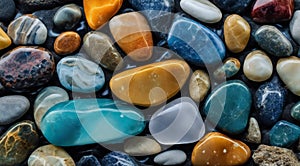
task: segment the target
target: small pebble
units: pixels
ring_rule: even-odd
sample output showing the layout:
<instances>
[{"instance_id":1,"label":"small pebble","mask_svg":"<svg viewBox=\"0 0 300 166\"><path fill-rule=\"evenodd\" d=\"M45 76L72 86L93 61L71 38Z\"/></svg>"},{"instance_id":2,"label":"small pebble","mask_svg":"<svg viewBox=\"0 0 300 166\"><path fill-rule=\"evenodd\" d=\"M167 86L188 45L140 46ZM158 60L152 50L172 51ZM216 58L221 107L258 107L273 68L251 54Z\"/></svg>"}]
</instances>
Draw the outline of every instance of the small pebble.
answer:
<instances>
[{"instance_id":1,"label":"small pebble","mask_svg":"<svg viewBox=\"0 0 300 166\"><path fill-rule=\"evenodd\" d=\"M154 161L156 164L163 165L179 165L185 162L187 158L187 156L184 151L178 150L169 150L155 156Z\"/></svg>"},{"instance_id":2,"label":"small pebble","mask_svg":"<svg viewBox=\"0 0 300 166\"><path fill-rule=\"evenodd\" d=\"M290 32L294 40L299 44L300 44L300 31L298 27L300 26L300 10L296 10L298 11L295 11L292 19L290 22L289 28L290 30Z\"/></svg>"},{"instance_id":3,"label":"small pebble","mask_svg":"<svg viewBox=\"0 0 300 166\"><path fill-rule=\"evenodd\" d=\"M0 21L7 22L11 21L14 17L16 12L16 8L15 5L14 0L1 0L0 3Z\"/></svg>"},{"instance_id":4,"label":"small pebble","mask_svg":"<svg viewBox=\"0 0 300 166\"><path fill-rule=\"evenodd\" d=\"M209 77L207 73L201 70L196 70L193 74L190 79L189 88L189 93L192 99L197 102L201 102L206 96L210 88L210 81Z\"/></svg>"},{"instance_id":5,"label":"small pebble","mask_svg":"<svg viewBox=\"0 0 300 166\"><path fill-rule=\"evenodd\" d=\"M230 57L226 59L225 60L223 64L223 65L216 69L217 70L213 72L213 75L215 79L220 80L224 79L229 78L235 75L239 72L240 68L240 61L238 59L231 57Z\"/></svg>"},{"instance_id":6,"label":"small pebble","mask_svg":"<svg viewBox=\"0 0 300 166\"><path fill-rule=\"evenodd\" d=\"M134 137L126 140L124 144L124 151L128 154L132 156L143 156L156 154L160 152L161 152L161 146L154 140L150 138L142 137Z\"/></svg>"},{"instance_id":7,"label":"small pebble","mask_svg":"<svg viewBox=\"0 0 300 166\"><path fill-rule=\"evenodd\" d=\"M261 133L259 125L256 119L252 117L251 117L249 121L248 131L246 136L246 140L251 143L253 143L260 144L261 142Z\"/></svg>"},{"instance_id":8,"label":"small pebble","mask_svg":"<svg viewBox=\"0 0 300 166\"><path fill-rule=\"evenodd\" d=\"M291 112L291 116L296 120L299 122L300 122L300 102L297 103L292 107Z\"/></svg>"},{"instance_id":9,"label":"small pebble","mask_svg":"<svg viewBox=\"0 0 300 166\"><path fill-rule=\"evenodd\" d=\"M85 156L81 157L81 158L76 164L76 166L101 166L101 165L98 159L93 155L87 155L89 156Z\"/></svg>"},{"instance_id":10,"label":"small pebble","mask_svg":"<svg viewBox=\"0 0 300 166\"><path fill-rule=\"evenodd\" d=\"M101 161L102 166L139 166L139 165L136 160L128 155L128 154L121 152L113 151L115 152L112 152L103 157L103 159Z\"/></svg>"},{"instance_id":11,"label":"small pebble","mask_svg":"<svg viewBox=\"0 0 300 166\"><path fill-rule=\"evenodd\" d=\"M54 24L59 28L67 30L71 30L73 28L79 23L82 16L82 14L80 8L80 7L75 4L69 4L64 6L63 6L58 10L57 11L54 16L53 19Z\"/></svg>"},{"instance_id":12,"label":"small pebble","mask_svg":"<svg viewBox=\"0 0 300 166\"><path fill-rule=\"evenodd\" d=\"M66 32L64 32L59 35L56 39L54 43L54 48L55 52L59 55L65 55L70 54L74 52L79 49L81 42L81 38L78 33L70 31Z\"/></svg>"},{"instance_id":13,"label":"small pebble","mask_svg":"<svg viewBox=\"0 0 300 166\"><path fill-rule=\"evenodd\" d=\"M0 50L4 49L8 47L12 44L12 42L10 38L4 31L0 26Z\"/></svg>"}]
</instances>

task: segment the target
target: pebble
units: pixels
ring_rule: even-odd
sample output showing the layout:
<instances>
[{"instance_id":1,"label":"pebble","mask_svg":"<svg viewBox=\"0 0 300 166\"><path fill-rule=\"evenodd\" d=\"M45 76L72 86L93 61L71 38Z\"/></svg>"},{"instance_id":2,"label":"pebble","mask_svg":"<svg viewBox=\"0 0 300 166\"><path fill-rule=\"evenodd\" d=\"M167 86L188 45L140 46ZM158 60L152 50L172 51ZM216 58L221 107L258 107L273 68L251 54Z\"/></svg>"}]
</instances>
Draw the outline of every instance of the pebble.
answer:
<instances>
[{"instance_id":1,"label":"pebble","mask_svg":"<svg viewBox=\"0 0 300 166\"><path fill-rule=\"evenodd\" d=\"M12 96L8 96L0 97L0 115L1 113L0 120L0 125L6 125L11 123L22 117L28 110L30 106L30 102L29 101L26 97L18 95L10 95Z\"/></svg>"},{"instance_id":2,"label":"pebble","mask_svg":"<svg viewBox=\"0 0 300 166\"><path fill-rule=\"evenodd\" d=\"M94 30L98 29L110 20L110 18L114 16L122 6L123 0L107 0L103 1L95 0L83 0L83 4L85 16L86 16L86 20L90 28Z\"/></svg>"},{"instance_id":3,"label":"pebble","mask_svg":"<svg viewBox=\"0 0 300 166\"><path fill-rule=\"evenodd\" d=\"M55 52L59 55L65 55L73 53L80 48L81 42L81 38L78 33L72 31L68 31L60 34L56 39L54 43L54 48Z\"/></svg>"},{"instance_id":4,"label":"pebble","mask_svg":"<svg viewBox=\"0 0 300 166\"><path fill-rule=\"evenodd\" d=\"M139 166L139 165L135 159L131 157L127 154L122 152L114 151L112 152L111 152L105 156L104 156L102 160L101 159L102 166Z\"/></svg>"},{"instance_id":5,"label":"pebble","mask_svg":"<svg viewBox=\"0 0 300 166\"><path fill-rule=\"evenodd\" d=\"M48 141L54 145L59 146L74 146L98 143L108 143L111 141L117 141L121 142L127 138L141 133L145 129L144 117L137 108L130 106L125 103L108 99L80 99L67 101L59 103L49 109L42 119L40 126L43 134Z\"/></svg>"},{"instance_id":6,"label":"pebble","mask_svg":"<svg viewBox=\"0 0 300 166\"><path fill-rule=\"evenodd\" d=\"M213 133L209 133L196 144L192 153L192 159L191 157L192 164L196 166L201 165L242 165L247 162L250 157L251 153L251 152L248 146L242 142L241 141L232 139L225 135L217 132L211 132Z\"/></svg>"},{"instance_id":7,"label":"pebble","mask_svg":"<svg viewBox=\"0 0 300 166\"><path fill-rule=\"evenodd\" d=\"M169 103L158 110L153 114L150 120L149 125L149 130L152 136L161 144L167 145L182 144L186 144L195 142L199 140L204 135L205 131L205 127L197 105L195 104L193 100L187 97L181 97Z\"/></svg>"},{"instance_id":8,"label":"pebble","mask_svg":"<svg viewBox=\"0 0 300 166\"><path fill-rule=\"evenodd\" d=\"M30 15L24 15L14 20L9 24L7 33L12 39L14 44L19 45L39 45L44 44L47 38L47 35L48 31L44 23L34 16L29 14Z\"/></svg>"},{"instance_id":9,"label":"pebble","mask_svg":"<svg viewBox=\"0 0 300 166\"><path fill-rule=\"evenodd\" d=\"M253 9L252 7L251 15L254 21L261 23L276 23L290 20L293 14L294 8L294 0L257 0L254 4Z\"/></svg>"},{"instance_id":10,"label":"pebble","mask_svg":"<svg viewBox=\"0 0 300 166\"><path fill-rule=\"evenodd\" d=\"M24 13L31 13L31 12L43 9L50 9L58 6L61 5L71 2L75 0L15 0L17 5L18 9L21 9L21 12Z\"/></svg>"},{"instance_id":11,"label":"pebble","mask_svg":"<svg viewBox=\"0 0 300 166\"><path fill-rule=\"evenodd\" d=\"M289 27L290 32L294 40L299 44L300 44L300 32L299 28L296 28L300 26L300 10L296 10L298 11L295 11L292 19L290 22Z\"/></svg>"},{"instance_id":12,"label":"pebble","mask_svg":"<svg viewBox=\"0 0 300 166\"><path fill-rule=\"evenodd\" d=\"M49 145L45 145L38 148L31 154L28 160L28 166L33 166L50 165L69 166L75 166L75 163L69 154L63 149L50 144Z\"/></svg>"},{"instance_id":13,"label":"pebble","mask_svg":"<svg viewBox=\"0 0 300 166\"><path fill-rule=\"evenodd\" d=\"M182 164L186 161L187 157L187 156L184 151L178 150L169 150L155 156L154 161L156 164L163 165L178 165Z\"/></svg>"},{"instance_id":14,"label":"pebble","mask_svg":"<svg viewBox=\"0 0 300 166\"><path fill-rule=\"evenodd\" d=\"M234 53L239 53L243 51L246 47L250 38L251 28L248 22L242 17L236 14L232 14L227 17L224 23L224 36L226 45L229 50Z\"/></svg>"},{"instance_id":15,"label":"pebble","mask_svg":"<svg viewBox=\"0 0 300 166\"><path fill-rule=\"evenodd\" d=\"M226 133L233 134L238 134L242 133L245 129L247 125L252 101L251 94L248 88L242 81L236 80L230 80L219 85L210 94L205 102L204 109L204 114L206 115L206 119L210 121L213 124L217 125L217 127Z\"/></svg>"},{"instance_id":16,"label":"pebble","mask_svg":"<svg viewBox=\"0 0 300 166\"><path fill-rule=\"evenodd\" d=\"M254 153L252 156L253 159L255 163L261 166L276 165L282 165L299 166L300 164L300 163L297 158L293 151L289 149L283 148L278 147L274 146L260 145L254 152Z\"/></svg>"},{"instance_id":17,"label":"pebble","mask_svg":"<svg viewBox=\"0 0 300 166\"><path fill-rule=\"evenodd\" d=\"M188 64L184 61L180 60L168 60L160 62L154 63L128 70L124 71L113 76L110 81L110 87L114 95L120 99L129 103L132 103L136 105L143 106L157 105L162 103L175 95L179 92L181 88L185 83L190 73L190 68Z\"/></svg>"},{"instance_id":18,"label":"pebble","mask_svg":"<svg viewBox=\"0 0 300 166\"><path fill-rule=\"evenodd\" d=\"M190 79L189 86L189 93L192 99L197 102L201 102L206 96L210 88L210 81L209 77L207 73L201 70L195 70Z\"/></svg>"},{"instance_id":19,"label":"pebble","mask_svg":"<svg viewBox=\"0 0 300 166\"><path fill-rule=\"evenodd\" d=\"M0 141L0 165L11 166L18 165L22 163L38 145L39 141L39 137L35 126L33 122L29 121L25 120L27 121L22 121L13 125L1 136Z\"/></svg>"},{"instance_id":20,"label":"pebble","mask_svg":"<svg viewBox=\"0 0 300 166\"><path fill-rule=\"evenodd\" d=\"M167 40L169 45L170 49L174 51L184 59L189 62L193 64L198 66L209 65L217 63L222 61L225 56L225 47L221 39L213 32L206 27L199 23L188 18L182 17L177 17L174 21L170 30L169 35Z\"/></svg>"},{"instance_id":21,"label":"pebble","mask_svg":"<svg viewBox=\"0 0 300 166\"><path fill-rule=\"evenodd\" d=\"M128 139L124 142L124 151L128 154L132 156L144 156L156 154L162 151L160 144L159 144L154 140L150 138L144 137L133 137Z\"/></svg>"},{"instance_id":22,"label":"pebble","mask_svg":"<svg viewBox=\"0 0 300 166\"><path fill-rule=\"evenodd\" d=\"M145 17L141 14L137 12L129 12L131 13L127 13L119 15L118 15L112 18L109 23L110 30L115 40L122 49L127 55L128 56L135 61L144 61L149 60L152 56L152 52L153 42L151 30L149 25Z\"/></svg>"},{"instance_id":23,"label":"pebble","mask_svg":"<svg viewBox=\"0 0 300 166\"><path fill-rule=\"evenodd\" d=\"M95 63L89 60L83 58L79 56L69 56L62 59L61 59L57 65L57 72L59 79L60 83L67 89L74 92L89 93L94 92L100 90L103 86L105 82L105 78L103 70Z\"/></svg>"},{"instance_id":24,"label":"pebble","mask_svg":"<svg viewBox=\"0 0 300 166\"><path fill-rule=\"evenodd\" d=\"M114 71L118 65L121 66L122 64L122 57L113 45L113 43L109 36L103 33L96 31L91 31L84 36L83 41L83 48L86 53L88 57L96 63L101 65L103 67L112 71Z\"/></svg>"},{"instance_id":25,"label":"pebble","mask_svg":"<svg viewBox=\"0 0 300 166\"><path fill-rule=\"evenodd\" d=\"M299 122L300 122L300 102L298 102L292 107L291 112L291 116L296 120Z\"/></svg>"},{"instance_id":26,"label":"pebble","mask_svg":"<svg viewBox=\"0 0 300 166\"><path fill-rule=\"evenodd\" d=\"M244 61L243 70L243 71L245 75L249 80L257 82L261 82L265 81L271 77L273 72L273 67L271 59L268 57L266 53L260 50L256 50L249 53Z\"/></svg>"},{"instance_id":27,"label":"pebble","mask_svg":"<svg viewBox=\"0 0 300 166\"><path fill-rule=\"evenodd\" d=\"M257 121L254 117L251 117L249 121L248 131L246 135L246 140L251 143L260 144L261 142L261 133L259 125Z\"/></svg>"},{"instance_id":28,"label":"pebble","mask_svg":"<svg viewBox=\"0 0 300 166\"><path fill-rule=\"evenodd\" d=\"M298 141L300 137L300 127L292 123L282 120L281 120L274 125L270 131L270 145L274 146L285 147L290 147L290 146Z\"/></svg>"},{"instance_id":29,"label":"pebble","mask_svg":"<svg viewBox=\"0 0 300 166\"><path fill-rule=\"evenodd\" d=\"M285 83L286 87L293 93L298 96L300 96L300 84L297 83L300 82L300 78L298 73L300 72L300 60L298 57L290 56L292 57L284 58L280 59L277 63L276 69L278 74L279 75L281 80Z\"/></svg>"},{"instance_id":30,"label":"pebble","mask_svg":"<svg viewBox=\"0 0 300 166\"><path fill-rule=\"evenodd\" d=\"M11 21L14 17L15 15L16 9L15 5L14 0L1 0L0 3L0 21L7 22Z\"/></svg>"},{"instance_id":31,"label":"pebble","mask_svg":"<svg viewBox=\"0 0 300 166\"><path fill-rule=\"evenodd\" d=\"M93 155L87 155L89 156L85 156L81 157L81 158L76 164L76 166L101 166L101 165L97 158Z\"/></svg>"},{"instance_id":32,"label":"pebble","mask_svg":"<svg viewBox=\"0 0 300 166\"><path fill-rule=\"evenodd\" d=\"M196 18L200 21L206 23L215 23L219 22L222 18L222 13L219 8L214 5L214 4L207 0L181 0L180 3L181 8L187 13Z\"/></svg>"},{"instance_id":33,"label":"pebble","mask_svg":"<svg viewBox=\"0 0 300 166\"><path fill-rule=\"evenodd\" d=\"M32 89L32 88L36 88L44 85L48 83L50 79L51 79L55 69L55 64L53 55L44 48L40 47L26 47L20 46L3 55L0 60L0 69L1 67L0 76L0 81L2 85L6 88L16 91L28 91Z\"/></svg>"},{"instance_id":34,"label":"pebble","mask_svg":"<svg viewBox=\"0 0 300 166\"><path fill-rule=\"evenodd\" d=\"M220 80L232 77L238 73L241 65L239 60L235 58L231 57L225 59L224 63L218 68L213 72L213 75L215 79Z\"/></svg>"},{"instance_id":35,"label":"pebble","mask_svg":"<svg viewBox=\"0 0 300 166\"><path fill-rule=\"evenodd\" d=\"M244 12L246 8L252 4L252 0L237 0L239 1L235 0L212 0L213 3L220 8L225 11L229 13L240 13Z\"/></svg>"},{"instance_id":36,"label":"pebble","mask_svg":"<svg viewBox=\"0 0 300 166\"><path fill-rule=\"evenodd\" d=\"M290 56L293 52L293 47L291 43L275 26L267 25L262 25L255 33L255 39L259 46L264 50L270 54L279 57L283 57Z\"/></svg>"},{"instance_id":37,"label":"pebble","mask_svg":"<svg viewBox=\"0 0 300 166\"><path fill-rule=\"evenodd\" d=\"M56 104L61 102L68 101L69 99L69 97L67 93L64 89L54 86L49 86L40 91L34 102L34 112L33 110L34 115L34 119L37 126L40 130L40 123L42 119L42 118L49 109Z\"/></svg>"},{"instance_id":38,"label":"pebble","mask_svg":"<svg viewBox=\"0 0 300 166\"><path fill-rule=\"evenodd\" d=\"M8 47L12 44L12 42L10 38L4 31L0 26L0 50L4 49Z\"/></svg>"},{"instance_id":39,"label":"pebble","mask_svg":"<svg viewBox=\"0 0 300 166\"><path fill-rule=\"evenodd\" d=\"M56 27L61 28L59 29L69 30L73 29L80 21L82 16L82 13L80 7L75 4L67 4L69 5L65 5L58 9L53 18L53 21Z\"/></svg>"}]
</instances>

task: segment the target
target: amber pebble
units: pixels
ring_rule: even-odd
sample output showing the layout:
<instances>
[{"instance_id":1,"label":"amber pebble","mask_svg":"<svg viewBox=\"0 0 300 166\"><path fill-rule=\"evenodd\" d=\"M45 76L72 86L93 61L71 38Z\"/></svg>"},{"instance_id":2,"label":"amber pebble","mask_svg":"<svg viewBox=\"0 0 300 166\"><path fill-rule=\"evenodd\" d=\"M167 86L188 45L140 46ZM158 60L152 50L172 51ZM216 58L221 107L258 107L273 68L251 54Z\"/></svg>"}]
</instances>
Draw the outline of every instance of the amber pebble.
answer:
<instances>
[{"instance_id":1,"label":"amber pebble","mask_svg":"<svg viewBox=\"0 0 300 166\"><path fill-rule=\"evenodd\" d=\"M224 36L226 45L229 50L234 53L238 53L243 51L247 45L248 42L250 37L251 28L247 21L245 19L240 16L236 14L231 14L233 15L228 16L225 21L224 24Z\"/></svg>"},{"instance_id":2,"label":"amber pebble","mask_svg":"<svg viewBox=\"0 0 300 166\"><path fill-rule=\"evenodd\" d=\"M181 88L185 83L188 77L190 72L190 68L188 64L184 61L180 60L169 60L160 62L147 65L124 71L112 77L110 81L110 87L113 93L119 98L124 101L138 105L143 106L157 105L162 103L168 99L174 96Z\"/></svg>"},{"instance_id":3,"label":"amber pebble","mask_svg":"<svg viewBox=\"0 0 300 166\"><path fill-rule=\"evenodd\" d=\"M110 29L111 32L113 36L118 44L127 55L132 59L136 61L145 61L151 58L152 54L152 50L153 42L151 31L148 23L146 19L140 13L136 12L129 12L131 13L127 13L113 17L109 23Z\"/></svg>"},{"instance_id":4,"label":"amber pebble","mask_svg":"<svg viewBox=\"0 0 300 166\"><path fill-rule=\"evenodd\" d=\"M12 42L11 41L10 37L5 33L1 27L0 28L0 50L4 49L10 46Z\"/></svg>"},{"instance_id":5,"label":"amber pebble","mask_svg":"<svg viewBox=\"0 0 300 166\"><path fill-rule=\"evenodd\" d=\"M70 54L76 51L80 46L81 42L81 38L78 33L70 31L62 33L56 38L56 39L54 43L54 49L57 54L62 55Z\"/></svg>"},{"instance_id":6,"label":"amber pebble","mask_svg":"<svg viewBox=\"0 0 300 166\"><path fill-rule=\"evenodd\" d=\"M217 132L213 132L208 134L199 141L194 148L193 152L192 153L192 163L194 166L207 165L223 165L221 166L230 165L242 165L247 162L250 157L251 153L251 152L248 146L244 143L238 140L234 140L223 134Z\"/></svg>"}]
</instances>

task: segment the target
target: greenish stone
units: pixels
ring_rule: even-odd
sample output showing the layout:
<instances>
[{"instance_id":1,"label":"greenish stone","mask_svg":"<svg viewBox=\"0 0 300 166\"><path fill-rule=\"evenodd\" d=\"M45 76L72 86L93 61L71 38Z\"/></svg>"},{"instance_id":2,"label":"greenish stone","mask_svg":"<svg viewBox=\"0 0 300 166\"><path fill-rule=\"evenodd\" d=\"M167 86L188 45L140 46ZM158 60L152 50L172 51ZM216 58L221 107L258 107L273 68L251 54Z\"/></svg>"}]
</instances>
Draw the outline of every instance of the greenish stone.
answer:
<instances>
[{"instance_id":1,"label":"greenish stone","mask_svg":"<svg viewBox=\"0 0 300 166\"><path fill-rule=\"evenodd\" d=\"M51 143L58 146L75 146L96 143L110 143L121 142L127 138L141 133L145 129L144 117L138 109L120 101L114 101L110 99L77 99L79 100L74 100L62 102L55 105L49 109L42 119L41 124L41 130L47 140Z\"/></svg>"},{"instance_id":2,"label":"greenish stone","mask_svg":"<svg viewBox=\"0 0 300 166\"><path fill-rule=\"evenodd\" d=\"M297 103L293 106L291 111L291 115L295 120L300 121L300 102Z\"/></svg>"}]
</instances>

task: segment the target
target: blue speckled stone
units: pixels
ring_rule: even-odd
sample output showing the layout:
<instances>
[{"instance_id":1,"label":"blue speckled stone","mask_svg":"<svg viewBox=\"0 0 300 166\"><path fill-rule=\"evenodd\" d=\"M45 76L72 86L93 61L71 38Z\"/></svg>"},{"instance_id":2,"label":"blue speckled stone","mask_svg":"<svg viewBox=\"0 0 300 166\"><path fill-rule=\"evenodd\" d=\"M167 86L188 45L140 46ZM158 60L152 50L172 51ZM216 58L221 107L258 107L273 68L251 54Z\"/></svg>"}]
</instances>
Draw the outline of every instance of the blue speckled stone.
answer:
<instances>
[{"instance_id":1,"label":"blue speckled stone","mask_svg":"<svg viewBox=\"0 0 300 166\"><path fill-rule=\"evenodd\" d=\"M208 65L220 62L224 59L225 55L225 47L221 39L213 32L206 27L199 23L195 21L188 18L181 17L177 17L173 23L168 37L168 44L171 50L176 52L183 58L189 62L198 66Z\"/></svg>"},{"instance_id":2,"label":"blue speckled stone","mask_svg":"<svg viewBox=\"0 0 300 166\"><path fill-rule=\"evenodd\" d=\"M139 164L131 157L125 153L121 152L113 151L115 152L112 152L103 157L103 158L101 162L103 166L139 166Z\"/></svg>"},{"instance_id":3,"label":"blue speckled stone","mask_svg":"<svg viewBox=\"0 0 300 166\"><path fill-rule=\"evenodd\" d=\"M300 136L300 127L287 121L282 120L278 122L277 122L270 131L270 136L269 134L270 140L270 144L274 146L287 147L291 146L293 144L299 140Z\"/></svg>"},{"instance_id":4,"label":"blue speckled stone","mask_svg":"<svg viewBox=\"0 0 300 166\"><path fill-rule=\"evenodd\" d=\"M81 157L81 158L76 164L76 166L101 166L101 165L97 158L93 155L87 155L89 156L85 156Z\"/></svg>"},{"instance_id":5,"label":"blue speckled stone","mask_svg":"<svg viewBox=\"0 0 300 166\"><path fill-rule=\"evenodd\" d=\"M50 108L44 116L40 125L41 130L46 139L51 143L57 146L75 146L96 143L104 143L121 142L127 138L141 133L145 129L144 116L139 111L138 109L120 101L114 101L110 99L78 99L59 103Z\"/></svg>"},{"instance_id":6,"label":"blue speckled stone","mask_svg":"<svg viewBox=\"0 0 300 166\"><path fill-rule=\"evenodd\" d=\"M205 103L204 108L204 112L208 120L214 124L216 124L219 129L229 134L237 134L242 133L245 129L247 125L252 101L251 94L248 88L242 81L236 80L232 80L223 83L216 87L208 97Z\"/></svg>"},{"instance_id":7,"label":"blue speckled stone","mask_svg":"<svg viewBox=\"0 0 300 166\"><path fill-rule=\"evenodd\" d=\"M213 3L221 9L227 12L232 13L241 13L251 4L252 0L212 0Z\"/></svg>"},{"instance_id":8,"label":"blue speckled stone","mask_svg":"<svg viewBox=\"0 0 300 166\"><path fill-rule=\"evenodd\" d=\"M271 81L264 84L259 87L255 94L255 100L254 104L256 109L258 112L258 121L263 125L267 126L271 126L275 124L280 118L283 111L284 105L286 98L287 93L286 89L281 86L277 77L274 77Z\"/></svg>"}]
</instances>

